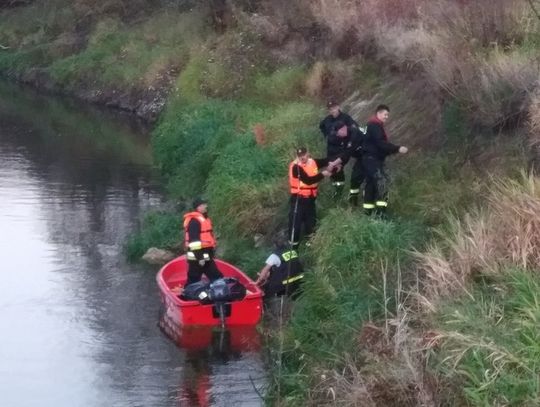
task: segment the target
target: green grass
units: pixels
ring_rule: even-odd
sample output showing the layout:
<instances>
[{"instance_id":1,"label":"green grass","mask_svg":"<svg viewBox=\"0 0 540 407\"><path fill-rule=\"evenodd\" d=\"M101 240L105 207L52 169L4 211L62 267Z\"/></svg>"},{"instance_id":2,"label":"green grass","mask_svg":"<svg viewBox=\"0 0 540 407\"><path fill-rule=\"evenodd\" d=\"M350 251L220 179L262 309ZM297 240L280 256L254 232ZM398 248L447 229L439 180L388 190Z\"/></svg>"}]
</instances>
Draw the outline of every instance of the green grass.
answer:
<instances>
[{"instance_id":1,"label":"green grass","mask_svg":"<svg viewBox=\"0 0 540 407\"><path fill-rule=\"evenodd\" d=\"M276 70L268 74L261 73L257 75L254 82L252 99L264 101L268 103L277 103L282 104L287 101L296 101L300 95L304 95L304 83L307 72L305 66L287 66Z\"/></svg>"},{"instance_id":2,"label":"green grass","mask_svg":"<svg viewBox=\"0 0 540 407\"><path fill-rule=\"evenodd\" d=\"M297 303L295 311L285 334L284 375L282 379L284 395L295 395L293 405L301 405L310 387L310 382L319 368L339 365L342 355L354 347L362 321L383 316L385 307L391 307L395 286L400 268L406 269L410 256L409 251L423 240L424 228L416 224L403 222L388 222L368 218L355 211L333 208L321 221L311 249L305 254L304 259L310 259L303 294ZM386 292L384 288L382 269L386 272Z\"/></svg>"},{"instance_id":3,"label":"green grass","mask_svg":"<svg viewBox=\"0 0 540 407\"><path fill-rule=\"evenodd\" d=\"M182 214L162 212L150 212L143 219L141 230L129 238L125 246L125 251L127 256L130 261L138 261L149 247L157 247L171 250L175 248L179 243L183 241L182 228Z\"/></svg>"},{"instance_id":4,"label":"green grass","mask_svg":"<svg viewBox=\"0 0 540 407\"><path fill-rule=\"evenodd\" d=\"M189 51L186 39L194 35L204 39L205 33L196 23L202 16L195 12L181 14L177 13L161 12L150 17L144 23L128 26L112 18L101 20L96 26L88 41L87 47L80 52L63 59L56 60L50 67L51 76L59 83L70 86L94 81L102 85L111 85L116 88L141 87L151 85L171 69L185 65L189 57ZM188 33L191 28L195 33Z\"/></svg>"},{"instance_id":5,"label":"green grass","mask_svg":"<svg viewBox=\"0 0 540 407\"><path fill-rule=\"evenodd\" d=\"M438 315L440 329L447 334L438 359L440 362L439 368L448 379L461 383L463 395L472 406L514 405L532 406L540 403L540 313L540 280L536 274L516 269L508 270L502 277L476 285L471 297L460 298L441 309Z\"/></svg>"},{"instance_id":6,"label":"green grass","mask_svg":"<svg viewBox=\"0 0 540 407\"><path fill-rule=\"evenodd\" d=\"M156 162L167 180L171 199L187 202L198 195L206 195L218 237L220 255L254 276L268 254L268 247L254 248L254 235L261 234L268 238L287 225L287 166L299 144L310 147L315 157L323 156L324 146L316 127L324 112L306 94L306 81L312 61L281 64L273 60L260 36L239 19L221 36L212 31L203 7L184 12L165 7L138 20L121 19L112 12L107 18L96 13L96 23L79 39L72 23L79 18L77 6L63 0L56 0L2 12L0 43L11 48L0 52L0 71L17 75L37 67L48 72L57 83L72 90L82 86L130 91L134 89L144 91L164 83L172 88L167 106L154 133L152 141ZM460 215L482 198L482 168L472 162L479 149L484 155L477 160L502 174L519 166L522 161L521 143L472 134L470 120L475 119L459 100L442 106L442 151L403 157L388 164L394 175L390 200L393 221L385 222L366 218L358 211L340 208L328 196L328 182L322 183L319 204L320 226L311 249L302 253L308 271L304 291L285 330L282 375L278 378L286 405L304 405L321 369L340 370L344 355L353 348L363 321L383 319L385 308L391 308L399 269L406 285L412 279L409 249L421 247L431 235L430 226L443 226L449 212ZM449 382L462 384L463 392L455 392L473 405L538 405L538 329L540 280L531 274L514 270L498 280L477 282L472 298L464 297L447 304L437 315L437 327L449 333L437 359L440 363L435 367ZM410 105L400 83L387 86L377 66L357 59L330 62L327 80L313 94L337 90L347 96L357 89L366 101L377 93L396 104ZM150 246L177 249L182 238L180 213L151 213L143 220L140 231L125 244L129 259L139 259ZM501 103L512 88L505 81L492 85L490 96L494 111L506 112L508 107ZM91 140L96 149L125 149L124 142L101 137ZM532 33L519 50L526 56L537 50L538 36ZM409 115L406 125L408 133L420 132L424 117ZM264 130L266 142L258 146L251 129L259 123ZM36 112L35 117L53 126L61 113L60 108L45 117ZM81 50L62 46L64 40L81 39ZM133 146L125 158L136 161L141 149ZM88 124L83 123L81 132L87 133ZM270 354L272 361L279 360L274 352ZM512 155L513 161L499 158Z\"/></svg>"},{"instance_id":7,"label":"green grass","mask_svg":"<svg viewBox=\"0 0 540 407\"><path fill-rule=\"evenodd\" d=\"M37 46L31 47L22 50L10 51L0 51L0 71L4 72L11 75L14 74L19 74L33 68L46 67L50 61L46 46Z\"/></svg>"}]
</instances>

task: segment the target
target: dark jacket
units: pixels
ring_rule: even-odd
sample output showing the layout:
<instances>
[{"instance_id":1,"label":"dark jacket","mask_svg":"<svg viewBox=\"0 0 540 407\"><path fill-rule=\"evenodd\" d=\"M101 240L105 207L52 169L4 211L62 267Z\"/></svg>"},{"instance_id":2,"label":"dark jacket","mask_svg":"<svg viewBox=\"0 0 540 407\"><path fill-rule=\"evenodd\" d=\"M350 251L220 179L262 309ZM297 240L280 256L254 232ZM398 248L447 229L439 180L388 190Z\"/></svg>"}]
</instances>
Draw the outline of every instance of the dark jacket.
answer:
<instances>
[{"instance_id":1,"label":"dark jacket","mask_svg":"<svg viewBox=\"0 0 540 407\"><path fill-rule=\"evenodd\" d=\"M337 132L332 130L327 139L327 156L329 160L333 160L339 157L342 159L343 164L347 163L351 156L353 157L360 158L361 154L360 152L364 138L364 134L356 127L352 126L348 126L347 136L343 137L338 137Z\"/></svg>"},{"instance_id":2,"label":"dark jacket","mask_svg":"<svg viewBox=\"0 0 540 407\"><path fill-rule=\"evenodd\" d=\"M382 122L375 118L373 118L368 121L366 133L362 146L363 154L381 161L384 161L387 156L397 153L400 147L400 146L389 142Z\"/></svg>"},{"instance_id":3,"label":"dark jacket","mask_svg":"<svg viewBox=\"0 0 540 407\"><path fill-rule=\"evenodd\" d=\"M287 293L291 296L298 288L303 279L303 273L304 273L302 265L295 250L279 250L273 253L280 257L281 265L278 267L273 266L267 283L264 288L266 296L283 295Z\"/></svg>"},{"instance_id":4,"label":"dark jacket","mask_svg":"<svg viewBox=\"0 0 540 407\"><path fill-rule=\"evenodd\" d=\"M354 119L349 115L345 113L340 111L340 114L335 118L331 115L329 115L323 119L320 123L319 128L324 137L327 138L332 131L335 123L339 121L344 122L348 126L358 127L358 125Z\"/></svg>"}]
</instances>

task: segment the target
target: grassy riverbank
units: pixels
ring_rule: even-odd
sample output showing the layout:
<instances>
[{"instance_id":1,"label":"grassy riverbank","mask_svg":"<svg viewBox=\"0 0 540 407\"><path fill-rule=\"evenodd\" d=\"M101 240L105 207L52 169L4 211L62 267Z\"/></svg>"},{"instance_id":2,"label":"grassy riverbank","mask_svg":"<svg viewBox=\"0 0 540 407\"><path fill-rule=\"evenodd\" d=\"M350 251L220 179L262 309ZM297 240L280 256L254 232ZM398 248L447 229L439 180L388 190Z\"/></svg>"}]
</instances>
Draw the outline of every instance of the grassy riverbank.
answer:
<instances>
[{"instance_id":1,"label":"grassy riverbank","mask_svg":"<svg viewBox=\"0 0 540 407\"><path fill-rule=\"evenodd\" d=\"M319 201L320 226L311 248L302 253L309 270L305 288L283 333L274 333L273 344L284 343L283 359L271 347L271 370L274 374L268 402L274 405L504 405L533 405L538 402L535 357L537 337L537 238L538 187L536 178L523 177L521 171L535 166L540 116L538 81L539 22L527 1L436 2L417 0L358 3L333 1L253 2L146 2L78 2L38 1L3 10L0 16L0 60L0 72L18 79L159 118L153 133L154 158L166 178L171 199L182 203L201 193L207 196L222 246L222 256L254 274L267 256L269 238L286 225L287 205L286 169L295 145L308 145L316 156L325 150L317 128L325 98L337 98L362 123L377 103L385 102L393 109L388 131L395 142L409 146L412 154L389 160L393 179L390 222L367 219L357 210L330 199L328 185L324 183ZM179 248L181 213L150 214L141 233L128 243L128 255L137 259L148 246Z\"/></svg>"}]
</instances>

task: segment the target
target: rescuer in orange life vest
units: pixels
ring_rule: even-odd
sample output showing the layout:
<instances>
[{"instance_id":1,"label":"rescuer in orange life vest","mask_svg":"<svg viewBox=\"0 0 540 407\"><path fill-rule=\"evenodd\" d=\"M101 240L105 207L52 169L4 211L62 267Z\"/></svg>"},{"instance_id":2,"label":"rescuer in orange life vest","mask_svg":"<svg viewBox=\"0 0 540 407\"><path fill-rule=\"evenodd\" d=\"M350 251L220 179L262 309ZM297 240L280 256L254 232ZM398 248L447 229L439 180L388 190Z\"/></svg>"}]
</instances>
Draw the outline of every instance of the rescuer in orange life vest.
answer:
<instances>
[{"instance_id":1,"label":"rescuer in orange life vest","mask_svg":"<svg viewBox=\"0 0 540 407\"><path fill-rule=\"evenodd\" d=\"M290 163L289 168L289 183L291 195L289 217L289 229L288 234L291 245L295 248L298 246L302 233L302 226L304 229L304 233L309 236L313 233L316 222L316 207L315 202L318 191L318 183L323 179L332 175L333 170L339 171L341 166L341 158L338 158L333 161L326 159L315 159L311 158L306 148L298 148L296 152L297 158ZM319 170L324 167L327 169Z\"/></svg>"},{"instance_id":2,"label":"rescuer in orange life vest","mask_svg":"<svg viewBox=\"0 0 540 407\"><path fill-rule=\"evenodd\" d=\"M220 273L214 261L214 253L216 245L216 241L213 232L212 223L207 213L207 202L201 198L197 198L194 202L194 211L188 213L184 215L184 225L185 237L184 241L188 265L188 279L186 285L200 281L202 274L206 275L211 282L224 276Z\"/></svg>"}]
</instances>

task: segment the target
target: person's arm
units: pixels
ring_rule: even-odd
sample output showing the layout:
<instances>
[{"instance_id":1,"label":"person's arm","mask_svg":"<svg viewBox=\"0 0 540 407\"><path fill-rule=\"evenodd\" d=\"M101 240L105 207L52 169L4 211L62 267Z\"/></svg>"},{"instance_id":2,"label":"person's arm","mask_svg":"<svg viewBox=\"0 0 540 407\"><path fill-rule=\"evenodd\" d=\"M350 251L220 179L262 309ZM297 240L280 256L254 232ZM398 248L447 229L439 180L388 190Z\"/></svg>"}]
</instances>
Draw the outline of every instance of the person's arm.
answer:
<instances>
[{"instance_id":1,"label":"person's arm","mask_svg":"<svg viewBox=\"0 0 540 407\"><path fill-rule=\"evenodd\" d=\"M189 251L193 252L197 260L203 260L202 245L200 234L201 234L201 226L200 222L195 219L191 219L188 225L188 234L190 238L190 243L189 241L187 245Z\"/></svg>"},{"instance_id":2,"label":"person's arm","mask_svg":"<svg viewBox=\"0 0 540 407\"><path fill-rule=\"evenodd\" d=\"M267 259L264 266L258 274L259 276L256 282L257 285L261 286L265 284L269 277L273 266L278 267L281 265L281 258L274 253L272 253Z\"/></svg>"},{"instance_id":3,"label":"person's arm","mask_svg":"<svg viewBox=\"0 0 540 407\"><path fill-rule=\"evenodd\" d=\"M255 283L256 285L261 286L265 284L269 277L272 266L273 265L266 264L261 270L258 274L258 278Z\"/></svg>"},{"instance_id":4,"label":"person's arm","mask_svg":"<svg viewBox=\"0 0 540 407\"><path fill-rule=\"evenodd\" d=\"M320 169L325 167L328 166L329 162L329 159L327 158L317 158L319 159L314 159L315 163L316 162L318 168Z\"/></svg>"},{"instance_id":5,"label":"person's arm","mask_svg":"<svg viewBox=\"0 0 540 407\"><path fill-rule=\"evenodd\" d=\"M367 131L371 139L372 139L378 150L382 152L387 155L398 153L400 146L386 141L384 135L381 125L369 123Z\"/></svg>"},{"instance_id":6,"label":"person's arm","mask_svg":"<svg viewBox=\"0 0 540 407\"><path fill-rule=\"evenodd\" d=\"M319 128L321 132L325 138L327 137L326 130L326 123L327 119L326 118L322 120L319 125Z\"/></svg>"},{"instance_id":7,"label":"person's arm","mask_svg":"<svg viewBox=\"0 0 540 407\"><path fill-rule=\"evenodd\" d=\"M325 174L321 172L313 176L309 176L301 167L295 164L292 169L292 175L293 177L298 179L303 183L307 185L311 185L319 182L323 179L324 179Z\"/></svg>"},{"instance_id":8,"label":"person's arm","mask_svg":"<svg viewBox=\"0 0 540 407\"><path fill-rule=\"evenodd\" d=\"M346 120L344 120L347 126L350 127L359 128L359 126L357 122L349 115L345 113L344 112L345 119Z\"/></svg>"}]
</instances>

